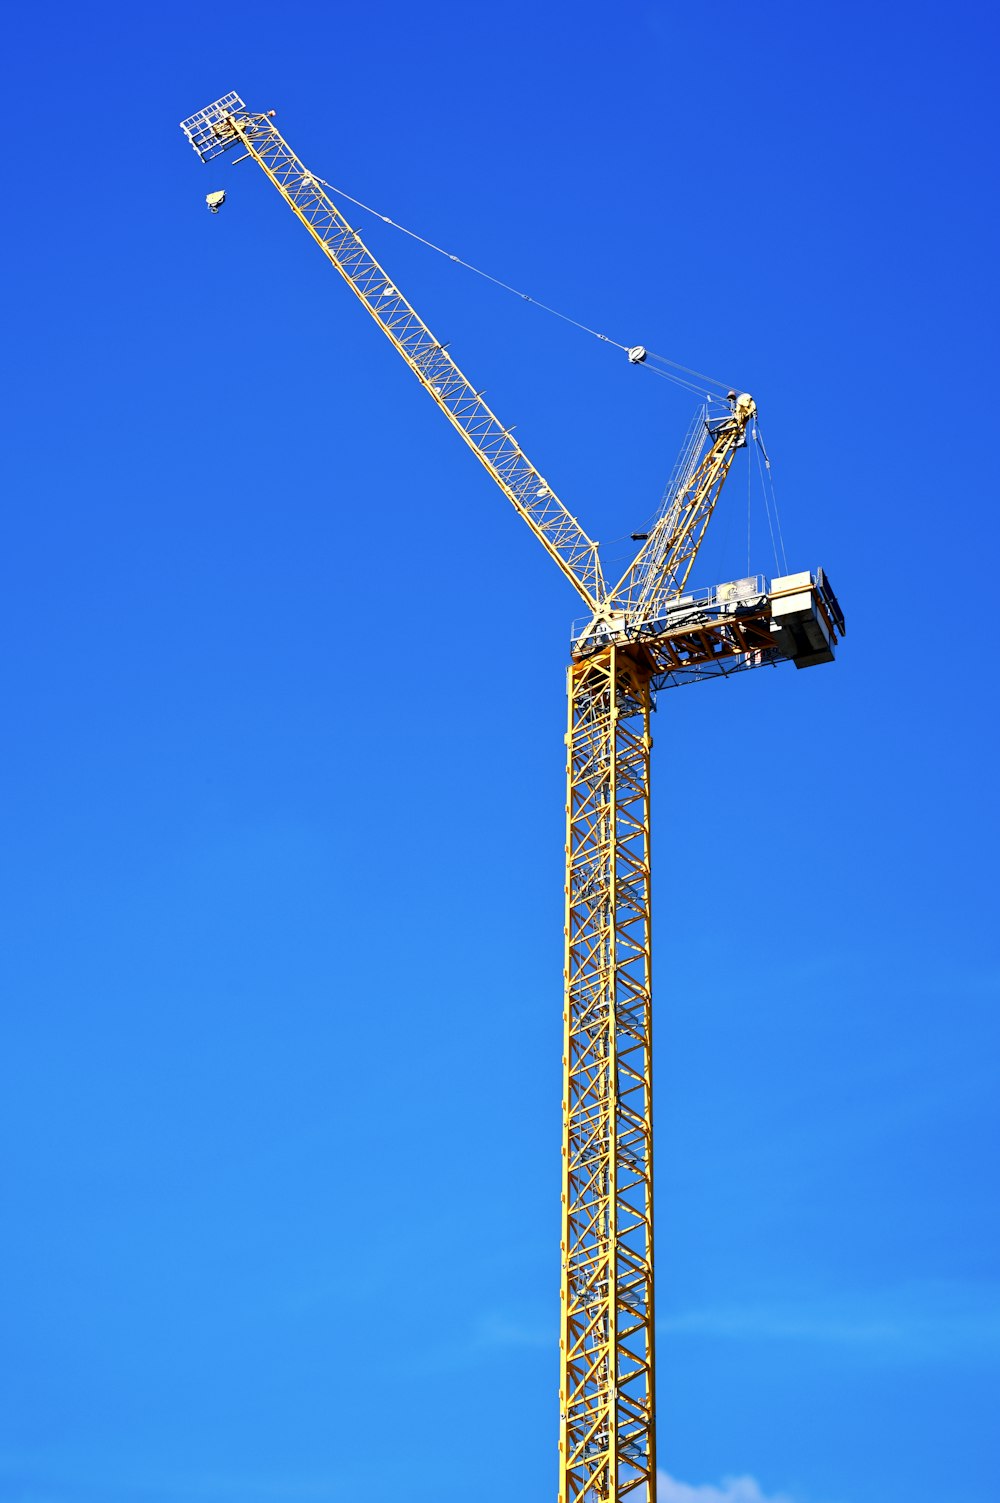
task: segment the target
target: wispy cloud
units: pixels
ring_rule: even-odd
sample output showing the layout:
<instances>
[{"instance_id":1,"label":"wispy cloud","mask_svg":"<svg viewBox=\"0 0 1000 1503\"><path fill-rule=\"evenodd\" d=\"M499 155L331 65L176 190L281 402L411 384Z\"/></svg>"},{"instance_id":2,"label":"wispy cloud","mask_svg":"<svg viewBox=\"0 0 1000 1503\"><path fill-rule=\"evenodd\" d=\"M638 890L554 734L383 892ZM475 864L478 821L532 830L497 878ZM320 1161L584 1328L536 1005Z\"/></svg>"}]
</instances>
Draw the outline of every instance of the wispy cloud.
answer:
<instances>
[{"instance_id":1,"label":"wispy cloud","mask_svg":"<svg viewBox=\"0 0 1000 1503\"><path fill-rule=\"evenodd\" d=\"M14 1503L107 1503L119 1499L135 1503L175 1503L180 1497L193 1503L288 1503L339 1503L345 1496L345 1485L341 1477L295 1476L267 1477L203 1472L165 1475L143 1474L120 1469L109 1463L97 1468L87 1461L76 1464L70 1472L56 1467L42 1455L18 1455L0 1452L0 1488L3 1498Z\"/></svg>"},{"instance_id":2,"label":"wispy cloud","mask_svg":"<svg viewBox=\"0 0 1000 1503\"><path fill-rule=\"evenodd\" d=\"M658 1474L657 1503L794 1503L786 1494L765 1494L756 1480L750 1476L728 1477L718 1486L709 1484L691 1485L673 1478L661 1470Z\"/></svg>"},{"instance_id":3,"label":"wispy cloud","mask_svg":"<svg viewBox=\"0 0 1000 1503\"><path fill-rule=\"evenodd\" d=\"M343 1481L297 1478L267 1481L257 1478L216 1476L188 1477L174 1477L170 1485L153 1483L150 1479L110 1482L106 1478L99 1484L77 1478L72 1484L40 1487L27 1481L17 1492L3 1495L17 1498L17 1503L91 1503L91 1499L130 1498L141 1497L155 1503L171 1498L197 1499L201 1503L225 1503L231 1499L246 1499L261 1503L280 1499L287 1503L332 1503L344 1497ZM658 1474L657 1503L796 1503L788 1494L766 1494L755 1479L748 1475L727 1477L718 1485L693 1485L681 1482L661 1470Z\"/></svg>"},{"instance_id":4,"label":"wispy cloud","mask_svg":"<svg viewBox=\"0 0 1000 1503\"><path fill-rule=\"evenodd\" d=\"M858 1360L931 1362L958 1360L1000 1365L1000 1286L993 1282L914 1281L867 1290L803 1290L796 1294L762 1292L759 1296L666 1312L657 1319L658 1339L685 1337L751 1342L789 1342L853 1350ZM540 1315L536 1308L494 1307L485 1309L435 1344L398 1358L393 1370L410 1370L422 1376L475 1367L500 1349L554 1350L558 1337L554 1314Z\"/></svg>"},{"instance_id":5,"label":"wispy cloud","mask_svg":"<svg viewBox=\"0 0 1000 1503\"><path fill-rule=\"evenodd\" d=\"M494 1311L480 1317L476 1327L476 1340L485 1347L528 1347L553 1349L558 1339L558 1330L554 1320L534 1320L513 1317Z\"/></svg>"},{"instance_id":6,"label":"wispy cloud","mask_svg":"<svg viewBox=\"0 0 1000 1503\"><path fill-rule=\"evenodd\" d=\"M795 1299L761 1300L678 1311L657 1321L660 1335L684 1334L747 1340L787 1340L862 1347L914 1357L978 1356L1000 1361L1000 1293L995 1286L941 1281L908 1284L872 1291Z\"/></svg>"}]
</instances>

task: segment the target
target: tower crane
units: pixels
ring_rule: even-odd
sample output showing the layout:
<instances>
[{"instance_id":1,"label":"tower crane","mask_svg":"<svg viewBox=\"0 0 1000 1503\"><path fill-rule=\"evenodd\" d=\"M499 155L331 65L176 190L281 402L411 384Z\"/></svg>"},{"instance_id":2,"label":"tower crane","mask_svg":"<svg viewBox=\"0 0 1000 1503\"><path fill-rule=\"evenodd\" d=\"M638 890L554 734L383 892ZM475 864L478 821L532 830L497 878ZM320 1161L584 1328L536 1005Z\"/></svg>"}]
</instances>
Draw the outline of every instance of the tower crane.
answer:
<instances>
[{"instance_id":1,"label":"tower crane","mask_svg":"<svg viewBox=\"0 0 1000 1503\"><path fill-rule=\"evenodd\" d=\"M253 112L232 92L182 122L182 129L204 163L236 148L258 165L573 586L587 613L574 632L568 671L562 1175L559 1503L656 1503L652 1132L650 810L650 716L657 689L782 661L805 667L831 661L845 622L823 570L741 580L689 591L689 577L737 450L746 446L757 408L750 394L731 392L721 414L706 419L699 442L670 485L654 523L622 578L609 585L595 543L437 340L274 125L274 112Z\"/></svg>"}]
</instances>

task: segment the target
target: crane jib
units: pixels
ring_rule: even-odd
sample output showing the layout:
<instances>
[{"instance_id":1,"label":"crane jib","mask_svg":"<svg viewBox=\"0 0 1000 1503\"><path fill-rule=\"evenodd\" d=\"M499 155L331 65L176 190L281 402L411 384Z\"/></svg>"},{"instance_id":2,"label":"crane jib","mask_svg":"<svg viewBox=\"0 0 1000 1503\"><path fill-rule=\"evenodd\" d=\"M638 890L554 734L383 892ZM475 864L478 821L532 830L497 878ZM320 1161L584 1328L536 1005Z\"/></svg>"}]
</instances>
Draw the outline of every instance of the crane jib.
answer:
<instances>
[{"instance_id":1,"label":"crane jib","mask_svg":"<svg viewBox=\"0 0 1000 1503\"><path fill-rule=\"evenodd\" d=\"M283 139L269 116L248 113L237 95L230 95L181 124L201 159L208 160L240 144L260 166L442 410L586 602L595 609L606 593L597 547L528 458L508 426L504 425L461 371L444 344L437 340L312 175Z\"/></svg>"}]
</instances>

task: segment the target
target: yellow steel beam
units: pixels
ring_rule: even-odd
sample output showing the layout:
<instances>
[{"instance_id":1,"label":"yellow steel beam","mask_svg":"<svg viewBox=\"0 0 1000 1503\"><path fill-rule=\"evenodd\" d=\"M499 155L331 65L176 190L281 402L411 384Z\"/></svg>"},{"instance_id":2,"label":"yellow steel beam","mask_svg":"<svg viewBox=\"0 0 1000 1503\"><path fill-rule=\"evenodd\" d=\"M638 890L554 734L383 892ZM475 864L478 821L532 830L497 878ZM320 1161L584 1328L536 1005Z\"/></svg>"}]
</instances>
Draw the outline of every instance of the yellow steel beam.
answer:
<instances>
[{"instance_id":1,"label":"yellow steel beam","mask_svg":"<svg viewBox=\"0 0 1000 1503\"><path fill-rule=\"evenodd\" d=\"M560 1503L655 1503L656 1478L654 1385L649 767L650 682L647 664L613 645L570 667L568 678L566 896L565 954L560 1429Z\"/></svg>"}]
</instances>

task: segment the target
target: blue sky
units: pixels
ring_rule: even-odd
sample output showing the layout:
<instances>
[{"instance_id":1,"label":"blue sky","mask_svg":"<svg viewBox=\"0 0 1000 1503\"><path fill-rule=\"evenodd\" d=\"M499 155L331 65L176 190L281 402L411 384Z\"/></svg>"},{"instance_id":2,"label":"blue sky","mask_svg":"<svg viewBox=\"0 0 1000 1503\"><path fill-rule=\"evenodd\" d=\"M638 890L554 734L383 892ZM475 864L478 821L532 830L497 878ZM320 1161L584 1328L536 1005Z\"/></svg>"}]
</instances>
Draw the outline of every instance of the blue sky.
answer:
<instances>
[{"instance_id":1,"label":"blue sky","mask_svg":"<svg viewBox=\"0 0 1000 1503\"><path fill-rule=\"evenodd\" d=\"M200 166L175 122L232 88L265 110L316 172L482 267L609 333L750 389L759 401L791 567L827 567L848 615L849 634L834 668L759 673L660 698L655 733L659 1409L663 1503L994 1503L999 1346L995 694L986 629L996 544L994 21L987 5L873 7L309 5L203 11L103 5L6 11L7 193L3 595L5 1040L0 1067L5 1223L0 1503L488 1502L555 1495L564 679L574 596L252 164ZM650 517L692 412L688 396L376 223L368 243L585 525L610 547ZM705 556L703 584L745 572L747 476L734 468ZM761 496L751 488L752 567L773 571ZM223 185L230 200L213 218L203 195Z\"/></svg>"}]
</instances>

